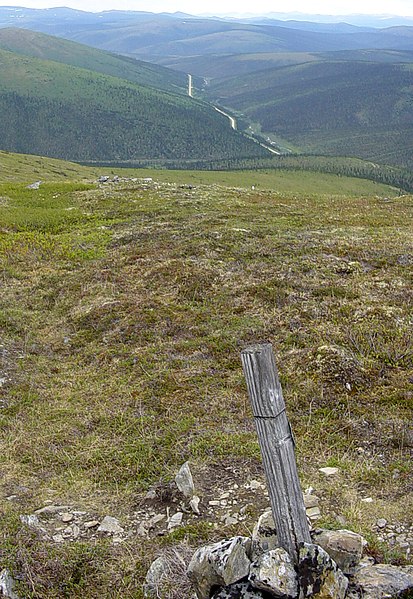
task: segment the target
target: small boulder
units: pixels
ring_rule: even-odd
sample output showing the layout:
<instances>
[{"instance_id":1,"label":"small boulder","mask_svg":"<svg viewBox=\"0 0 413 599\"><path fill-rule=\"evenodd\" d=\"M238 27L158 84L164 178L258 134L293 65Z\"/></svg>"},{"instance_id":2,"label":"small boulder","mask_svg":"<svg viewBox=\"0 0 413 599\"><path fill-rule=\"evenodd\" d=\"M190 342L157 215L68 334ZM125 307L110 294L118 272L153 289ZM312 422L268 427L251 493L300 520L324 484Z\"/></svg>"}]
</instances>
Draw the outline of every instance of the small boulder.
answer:
<instances>
[{"instance_id":1,"label":"small boulder","mask_svg":"<svg viewBox=\"0 0 413 599\"><path fill-rule=\"evenodd\" d=\"M98 533L119 534L123 533L124 529L120 525L119 521L115 518L110 516L105 516L99 526L97 530Z\"/></svg>"},{"instance_id":2,"label":"small boulder","mask_svg":"<svg viewBox=\"0 0 413 599\"><path fill-rule=\"evenodd\" d=\"M251 562L248 556L250 549L250 539L238 536L207 546L199 548L194 554L188 567L187 574L193 585L198 599L209 599L212 591L214 587L224 587L237 582L248 576Z\"/></svg>"},{"instance_id":3,"label":"small boulder","mask_svg":"<svg viewBox=\"0 0 413 599\"><path fill-rule=\"evenodd\" d=\"M195 491L193 479L189 466L189 462L185 462L180 469L176 475L175 480L177 486L179 490L187 499L191 500L194 495Z\"/></svg>"},{"instance_id":4,"label":"small boulder","mask_svg":"<svg viewBox=\"0 0 413 599\"><path fill-rule=\"evenodd\" d=\"M403 596L409 591L413 591L413 567L399 568L391 565L381 564L376 564L361 568L355 575L354 582L357 588L361 590L363 599L382 599L390 597L399 597Z\"/></svg>"},{"instance_id":5,"label":"small boulder","mask_svg":"<svg viewBox=\"0 0 413 599\"><path fill-rule=\"evenodd\" d=\"M316 544L322 547L336 563L339 568L347 575L353 574L362 557L363 548L367 543L363 537L349 530L324 530L316 534L314 538Z\"/></svg>"},{"instance_id":6,"label":"small boulder","mask_svg":"<svg viewBox=\"0 0 413 599\"><path fill-rule=\"evenodd\" d=\"M272 594L277 597L288 597L295 598L298 592L298 585L297 576L291 558L284 548L278 548L264 553L257 560L252 563L250 569L249 580L254 587Z\"/></svg>"},{"instance_id":7,"label":"small boulder","mask_svg":"<svg viewBox=\"0 0 413 599\"><path fill-rule=\"evenodd\" d=\"M168 523L168 530L172 530L181 526L183 518L183 514L182 512L178 512L171 516Z\"/></svg>"},{"instance_id":8,"label":"small boulder","mask_svg":"<svg viewBox=\"0 0 413 599\"><path fill-rule=\"evenodd\" d=\"M159 597L158 589L162 586L162 583L169 574L170 570L168 562L165 558L161 556L152 562L145 579L144 588L144 596L149 598L150 597Z\"/></svg>"}]
</instances>

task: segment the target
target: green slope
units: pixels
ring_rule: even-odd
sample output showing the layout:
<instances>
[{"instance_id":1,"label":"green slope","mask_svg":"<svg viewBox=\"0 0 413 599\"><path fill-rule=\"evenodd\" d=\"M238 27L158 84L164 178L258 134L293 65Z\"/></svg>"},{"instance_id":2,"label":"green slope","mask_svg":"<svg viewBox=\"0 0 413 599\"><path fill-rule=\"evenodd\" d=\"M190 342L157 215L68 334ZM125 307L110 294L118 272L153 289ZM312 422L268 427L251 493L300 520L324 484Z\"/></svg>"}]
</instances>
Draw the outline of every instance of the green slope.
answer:
<instances>
[{"instance_id":1,"label":"green slope","mask_svg":"<svg viewBox=\"0 0 413 599\"><path fill-rule=\"evenodd\" d=\"M187 78L186 74L145 62L95 49L88 46L41 33L15 28L0 29L0 48L22 55L59 62L95 71L108 75L114 76L143 85L147 85L156 88L185 94L187 90Z\"/></svg>"},{"instance_id":2,"label":"green slope","mask_svg":"<svg viewBox=\"0 0 413 599\"><path fill-rule=\"evenodd\" d=\"M276 135L304 151L332 155L357 156L374 161L403 166L412 166L413 134L413 104L411 91L413 87L413 63L403 64L375 63L362 61L323 61L267 70L219 82L206 88L206 93L222 104L244 114L252 122L259 123L262 131Z\"/></svg>"},{"instance_id":3,"label":"green slope","mask_svg":"<svg viewBox=\"0 0 413 599\"><path fill-rule=\"evenodd\" d=\"M227 158L233 156L259 156L265 154L265 150L247 138L231 129L227 118L214 111L210 106L186 97L134 84L121 79L103 75L95 72L50 61L45 61L0 50L0 76L2 83L0 95L0 114L2 118L1 149L26 153L32 153L79 161L130 161L142 159Z\"/></svg>"}]
</instances>

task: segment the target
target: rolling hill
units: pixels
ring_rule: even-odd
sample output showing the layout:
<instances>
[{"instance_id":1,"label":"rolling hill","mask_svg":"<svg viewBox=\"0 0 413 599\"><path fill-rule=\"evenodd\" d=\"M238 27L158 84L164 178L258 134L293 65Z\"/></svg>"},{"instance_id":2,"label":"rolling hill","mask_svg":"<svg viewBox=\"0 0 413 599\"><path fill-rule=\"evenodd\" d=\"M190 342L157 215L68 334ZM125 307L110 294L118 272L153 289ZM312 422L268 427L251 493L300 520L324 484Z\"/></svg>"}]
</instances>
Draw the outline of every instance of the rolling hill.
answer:
<instances>
[{"instance_id":1,"label":"rolling hill","mask_svg":"<svg viewBox=\"0 0 413 599\"><path fill-rule=\"evenodd\" d=\"M332 155L356 156L377 162L412 167L413 131L412 91L413 81L413 64L376 63L363 61L320 61L280 68L269 69L213 83L205 89L208 97L246 116L248 121L258 123L263 133L272 134L287 141L302 152Z\"/></svg>"},{"instance_id":2,"label":"rolling hill","mask_svg":"<svg viewBox=\"0 0 413 599\"><path fill-rule=\"evenodd\" d=\"M64 39L29 30L14 27L0 29L0 49L7 50L18 54L62 63L121 78L135 83L173 92L187 94L187 78L186 74L153 64L95 49L89 46L72 42Z\"/></svg>"},{"instance_id":3,"label":"rolling hill","mask_svg":"<svg viewBox=\"0 0 413 599\"><path fill-rule=\"evenodd\" d=\"M267 153L262 147L230 128L228 119L203 103L184 96L138 85L122 79L52 61L47 61L0 50L0 76L2 83L0 95L0 113L2 117L1 149L81 161L134 161L144 159L218 159L240 156L262 156Z\"/></svg>"},{"instance_id":4,"label":"rolling hill","mask_svg":"<svg viewBox=\"0 0 413 599\"><path fill-rule=\"evenodd\" d=\"M241 54L223 54L214 56L212 60L210 55L200 55L185 57L175 56L165 57L157 62L170 68L193 74L208 81L250 74L267 69L296 65L308 62L322 61L357 61L395 63L413 63L413 49L409 51L385 50L378 49L374 50L366 49L362 50L343 50L328 52L265 52Z\"/></svg>"},{"instance_id":5,"label":"rolling hill","mask_svg":"<svg viewBox=\"0 0 413 599\"><path fill-rule=\"evenodd\" d=\"M205 54L224 54L284 51L289 52L315 52L362 49L391 49L403 51L412 49L411 27L406 26L378 29L362 27L315 24L304 26L293 22L265 21L258 23L250 23L235 19L197 18L180 14L159 14L129 11L107 11L99 13L90 13L64 8L37 10L4 6L0 11L0 27L19 27L56 35L95 47L156 62L172 55L181 57Z\"/></svg>"}]
</instances>

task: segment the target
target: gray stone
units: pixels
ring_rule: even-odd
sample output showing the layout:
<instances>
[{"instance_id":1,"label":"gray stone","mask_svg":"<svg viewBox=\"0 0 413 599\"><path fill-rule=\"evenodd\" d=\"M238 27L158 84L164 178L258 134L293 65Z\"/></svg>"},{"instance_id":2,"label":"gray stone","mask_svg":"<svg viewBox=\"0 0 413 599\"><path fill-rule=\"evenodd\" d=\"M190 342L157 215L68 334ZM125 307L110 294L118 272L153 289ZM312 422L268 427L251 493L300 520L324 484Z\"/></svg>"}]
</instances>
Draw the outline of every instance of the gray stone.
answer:
<instances>
[{"instance_id":1,"label":"gray stone","mask_svg":"<svg viewBox=\"0 0 413 599\"><path fill-rule=\"evenodd\" d=\"M105 516L98 528L97 532L101 533L116 534L124 533L124 529L120 525L119 521L115 517Z\"/></svg>"},{"instance_id":2,"label":"gray stone","mask_svg":"<svg viewBox=\"0 0 413 599\"><path fill-rule=\"evenodd\" d=\"M190 502L190 506L192 510L196 515L200 515L199 505L200 501L200 499L198 496L194 495L191 500Z\"/></svg>"},{"instance_id":3,"label":"gray stone","mask_svg":"<svg viewBox=\"0 0 413 599\"><path fill-rule=\"evenodd\" d=\"M315 543L322 547L336 563L339 568L347 575L353 574L362 557L363 548L367 543L363 537L349 530L324 530L314 536Z\"/></svg>"},{"instance_id":4,"label":"gray stone","mask_svg":"<svg viewBox=\"0 0 413 599\"><path fill-rule=\"evenodd\" d=\"M264 599L264 594L260 590L256 589L248 582L241 582L243 583L238 583L222 588L217 591L212 595L212 599Z\"/></svg>"},{"instance_id":5,"label":"gray stone","mask_svg":"<svg viewBox=\"0 0 413 599\"><path fill-rule=\"evenodd\" d=\"M224 587L240 581L248 576L251 562L248 556L250 550L251 540L245 537L235 537L210 545L199 548L194 554L188 567L187 574L195 589L198 599L209 599L213 587Z\"/></svg>"},{"instance_id":6,"label":"gray stone","mask_svg":"<svg viewBox=\"0 0 413 599\"><path fill-rule=\"evenodd\" d=\"M319 599L344 599L348 586L348 580L338 568L336 564L322 547L313 544L303 543L299 552L298 577L299 578L300 598L313 597Z\"/></svg>"},{"instance_id":7,"label":"gray stone","mask_svg":"<svg viewBox=\"0 0 413 599\"><path fill-rule=\"evenodd\" d=\"M356 574L354 582L361 591L363 599L382 599L390 597L398 597L407 592L413 590L413 567L399 568L391 565L377 564L365 567L359 570Z\"/></svg>"},{"instance_id":8,"label":"gray stone","mask_svg":"<svg viewBox=\"0 0 413 599\"><path fill-rule=\"evenodd\" d=\"M87 521L84 523L84 527L87 529L91 529L96 527L99 526L99 521L95 520L90 520L92 521Z\"/></svg>"},{"instance_id":9,"label":"gray stone","mask_svg":"<svg viewBox=\"0 0 413 599\"><path fill-rule=\"evenodd\" d=\"M67 512L69 506L65 505L47 505L42 508L35 510L34 514L39 515L51 516L61 512Z\"/></svg>"},{"instance_id":10,"label":"gray stone","mask_svg":"<svg viewBox=\"0 0 413 599\"><path fill-rule=\"evenodd\" d=\"M303 497L305 508L308 509L314 508L319 506L319 499L317 496L310 494L303 494Z\"/></svg>"},{"instance_id":11,"label":"gray stone","mask_svg":"<svg viewBox=\"0 0 413 599\"><path fill-rule=\"evenodd\" d=\"M13 592L14 584L14 580L8 570L5 569L0 572L0 594L5 597L9 599L19 599L17 595Z\"/></svg>"},{"instance_id":12,"label":"gray stone","mask_svg":"<svg viewBox=\"0 0 413 599\"><path fill-rule=\"evenodd\" d=\"M312 507L306 509L306 514L308 518L312 521L319 520L317 519L321 518L321 512L319 508L320 507Z\"/></svg>"},{"instance_id":13,"label":"gray stone","mask_svg":"<svg viewBox=\"0 0 413 599\"><path fill-rule=\"evenodd\" d=\"M42 181L37 181L27 186L27 189L32 189L36 190L39 189L40 185L41 185Z\"/></svg>"},{"instance_id":14,"label":"gray stone","mask_svg":"<svg viewBox=\"0 0 413 599\"><path fill-rule=\"evenodd\" d=\"M63 513L61 517L62 522L67 523L71 522L74 518L73 514L66 512L67 513Z\"/></svg>"},{"instance_id":15,"label":"gray stone","mask_svg":"<svg viewBox=\"0 0 413 599\"><path fill-rule=\"evenodd\" d=\"M182 525L183 513L181 512L177 512L169 519L168 526L168 530L172 530Z\"/></svg>"},{"instance_id":16,"label":"gray stone","mask_svg":"<svg viewBox=\"0 0 413 599\"><path fill-rule=\"evenodd\" d=\"M144 590L144 597L160 597L158 590L162 583L169 573L169 566L167 561L164 557L159 557L152 563L148 571L145 579Z\"/></svg>"},{"instance_id":17,"label":"gray stone","mask_svg":"<svg viewBox=\"0 0 413 599\"><path fill-rule=\"evenodd\" d=\"M276 548L278 546L278 542L275 524L271 510L262 513L259 519L253 530L252 539L252 549L254 558L265 551L269 551Z\"/></svg>"},{"instance_id":18,"label":"gray stone","mask_svg":"<svg viewBox=\"0 0 413 599\"><path fill-rule=\"evenodd\" d=\"M180 469L176 475L175 480L177 486L180 492L188 499L192 499L195 491L194 484L191 472L189 466L189 462L185 462Z\"/></svg>"},{"instance_id":19,"label":"gray stone","mask_svg":"<svg viewBox=\"0 0 413 599\"><path fill-rule=\"evenodd\" d=\"M297 576L291 558L284 548L278 548L264 553L257 560L252 563L250 569L249 580L253 586L261 590L271 593L277 597L296 597L298 590L298 585Z\"/></svg>"},{"instance_id":20,"label":"gray stone","mask_svg":"<svg viewBox=\"0 0 413 599\"><path fill-rule=\"evenodd\" d=\"M385 528L387 524L387 520L383 518L381 518L377 520L377 523L376 523L379 528Z\"/></svg>"}]
</instances>

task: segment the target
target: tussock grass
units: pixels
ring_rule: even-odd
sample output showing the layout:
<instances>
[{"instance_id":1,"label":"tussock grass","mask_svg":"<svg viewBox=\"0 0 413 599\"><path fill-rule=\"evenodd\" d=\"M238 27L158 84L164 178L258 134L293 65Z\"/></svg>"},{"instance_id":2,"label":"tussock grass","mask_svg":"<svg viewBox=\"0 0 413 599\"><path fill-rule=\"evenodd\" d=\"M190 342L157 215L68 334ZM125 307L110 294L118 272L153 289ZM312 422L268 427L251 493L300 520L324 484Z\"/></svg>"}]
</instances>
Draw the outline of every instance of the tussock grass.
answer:
<instances>
[{"instance_id":1,"label":"tussock grass","mask_svg":"<svg viewBox=\"0 0 413 599\"><path fill-rule=\"evenodd\" d=\"M377 196L289 193L199 183L189 188L183 174L183 183L136 181L104 186L48 183L36 191L17 184L0 186L0 196L9 198L0 207L2 361L6 381L1 390L0 421L1 508L4 515L0 559L22 577L21 585L27 597L140 597L144 573L162 544L204 539L209 529L205 512L198 523L162 538L147 540L132 534L124 544L115 547L104 540L56 545L32 537L19 525L18 514L31 512L47 500L76 506L100 515L110 513L128 522L150 485L167 485L182 462L190 458L201 493L211 498L224 475L242 487L251 471L260 472L260 457L239 358L243 346L265 339L273 343L297 444L297 453L303 486L311 484L322 498L322 511L330 525L338 525L337 516L345 516L349 526L370 535L375 519L382 516L406 522L411 504L412 347L411 343L412 263L411 221L413 204L410 195L384 202ZM328 464L341 467L338 480L323 479L317 469ZM19 498L17 504L4 499L16 492ZM373 496L374 504L360 503L364 496ZM223 535L211 527L210 538ZM242 530L253 524L254 511Z\"/></svg>"}]
</instances>

